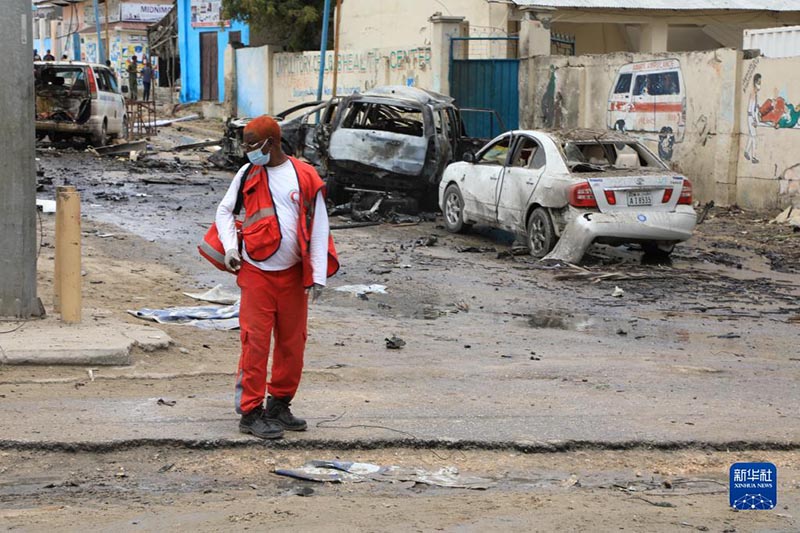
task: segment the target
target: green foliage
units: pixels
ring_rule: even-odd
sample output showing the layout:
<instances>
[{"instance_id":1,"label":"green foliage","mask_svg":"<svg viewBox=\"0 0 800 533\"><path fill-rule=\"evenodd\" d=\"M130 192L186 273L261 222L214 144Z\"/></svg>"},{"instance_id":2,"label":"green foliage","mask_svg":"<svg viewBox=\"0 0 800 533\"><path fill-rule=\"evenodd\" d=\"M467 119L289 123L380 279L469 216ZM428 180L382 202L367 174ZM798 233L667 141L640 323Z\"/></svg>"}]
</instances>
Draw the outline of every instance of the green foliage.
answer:
<instances>
[{"instance_id":1,"label":"green foliage","mask_svg":"<svg viewBox=\"0 0 800 533\"><path fill-rule=\"evenodd\" d=\"M320 45L322 18L324 7L324 0L222 0L223 16L228 19L238 19L248 23L252 32L264 36L269 44L279 45L288 51L318 50Z\"/></svg>"}]
</instances>

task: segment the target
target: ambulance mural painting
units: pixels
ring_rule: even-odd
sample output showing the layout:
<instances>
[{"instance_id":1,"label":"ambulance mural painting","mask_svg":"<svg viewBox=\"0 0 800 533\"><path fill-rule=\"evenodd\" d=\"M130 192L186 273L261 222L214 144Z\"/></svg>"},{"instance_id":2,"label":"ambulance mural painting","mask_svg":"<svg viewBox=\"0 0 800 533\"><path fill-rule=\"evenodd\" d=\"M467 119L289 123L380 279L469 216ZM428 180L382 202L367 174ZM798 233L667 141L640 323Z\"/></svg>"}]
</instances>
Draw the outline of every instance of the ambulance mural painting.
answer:
<instances>
[{"instance_id":1,"label":"ambulance mural painting","mask_svg":"<svg viewBox=\"0 0 800 533\"><path fill-rule=\"evenodd\" d=\"M658 143L658 151L661 158L668 161L672 159L675 144L683 142L686 128L686 90L680 61L676 59L636 62L623 65L618 71L608 99L607 120L607 128L631 133L640 138Z\"/></svg>"}]
</instances>

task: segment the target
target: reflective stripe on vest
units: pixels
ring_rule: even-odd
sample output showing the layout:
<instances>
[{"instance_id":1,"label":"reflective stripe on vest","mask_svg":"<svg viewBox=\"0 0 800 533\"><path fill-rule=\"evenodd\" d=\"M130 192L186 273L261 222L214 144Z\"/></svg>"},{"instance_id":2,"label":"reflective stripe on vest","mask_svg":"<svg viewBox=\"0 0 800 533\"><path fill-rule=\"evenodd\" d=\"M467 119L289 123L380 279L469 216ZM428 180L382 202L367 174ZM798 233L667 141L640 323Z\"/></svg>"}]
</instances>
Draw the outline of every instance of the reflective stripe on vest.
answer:
<instances>
[{"instance_id":1,"label":"reflective stripe on vest","mask_svg":"<svg viewBox=\"0 0 800 533\"><path fill-rule=\"evenodd\" d=\"M204 241L199 246L205 254L206 254L212 259L218 262L223 265L225 264L225 254L221 253L217 250L212 247L208 242Z\"/></svg>"},{"instance_id":2,"label":"reflective stripe on vest","mask_svg":"<svg viewBox=\"0 0 800 533\"><path fill-rule=\"evenodd\" d=\"M263 208L251 215L246 218L242 225L242 229L245 229L259 221L265 218L275 216L275 209L271 207L269 208Z\"/></svg>"}]
</instances>

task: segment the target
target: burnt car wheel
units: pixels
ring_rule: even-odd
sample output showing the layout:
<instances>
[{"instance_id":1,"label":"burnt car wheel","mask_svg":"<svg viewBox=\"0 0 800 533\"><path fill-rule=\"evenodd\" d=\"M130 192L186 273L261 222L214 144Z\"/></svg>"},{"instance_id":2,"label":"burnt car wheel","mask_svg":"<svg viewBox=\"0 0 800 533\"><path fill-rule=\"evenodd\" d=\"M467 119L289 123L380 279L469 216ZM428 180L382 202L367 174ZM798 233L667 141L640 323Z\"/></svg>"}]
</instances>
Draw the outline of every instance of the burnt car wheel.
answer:
<instances>
[{"instance_id":1,"label":"burnt car wheel","mask_svg":"<svg viewBox=\"0 0 800 533\"><path fill-rule=\"evenodd\" d=\"M455 233L462 232L469 228L469 224L465 223L464 218L464 202L459 188L456 184L451 184L446 188L444 196L443 209L445 226L448 231Z\"/></svg>"},{"instance_id":2,"label":"burnt car wheel","mask_svg":"<svg viewBox=\"0 0 800 533\"><path fill-rule=\"evenodd\" d=\"M550 215L546 209L538 206L531 214L528 219L527 228L528 245L532 256L538 258L543 258L552 250L555 245L556 240L554 226Z\"/></svg>"},{"instance_id":3,"label":"burnt car wheel","mask_svg":"<svg viewBox=\"0 0 800 533\"><path fill-rule=\"evenodd\" d=\"M91 140L93 147L101 147L105 146L108 138L108 130L107 123L104 119L100 132L93 136Z\"/></svg>"}]
</instances>

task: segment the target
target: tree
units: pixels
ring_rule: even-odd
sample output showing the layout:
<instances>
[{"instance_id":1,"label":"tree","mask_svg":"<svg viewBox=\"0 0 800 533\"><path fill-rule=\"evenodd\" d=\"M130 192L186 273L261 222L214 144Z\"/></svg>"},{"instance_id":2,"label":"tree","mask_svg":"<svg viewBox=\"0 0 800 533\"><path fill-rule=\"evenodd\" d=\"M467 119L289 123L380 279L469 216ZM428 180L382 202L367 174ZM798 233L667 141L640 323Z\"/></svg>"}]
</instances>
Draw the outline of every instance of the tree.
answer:
<instances>
[{"instance_id":1,"label":"tree","mask_svg":"<svg viewBox=\"0 0 800 533\"><path fill-rule=\"evenodd\" d=\"M265 38L267 43L280 46L289 51L318 50L320 46L322 18L324 7L324 0L222 0L223 16L227 19L237 19L248 23L252 32Z\"/></svg>"}]
</instances>

